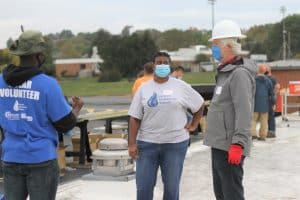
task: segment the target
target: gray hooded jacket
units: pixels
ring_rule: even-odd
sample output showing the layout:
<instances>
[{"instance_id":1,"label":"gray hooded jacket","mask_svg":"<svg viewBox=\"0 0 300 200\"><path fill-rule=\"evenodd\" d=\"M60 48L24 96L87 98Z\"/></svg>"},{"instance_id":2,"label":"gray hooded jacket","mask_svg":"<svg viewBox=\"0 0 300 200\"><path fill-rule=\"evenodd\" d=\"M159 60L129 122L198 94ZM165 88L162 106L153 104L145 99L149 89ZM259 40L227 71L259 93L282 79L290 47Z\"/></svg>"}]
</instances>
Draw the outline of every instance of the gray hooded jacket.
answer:
<instances>
[{"instance_id":1,"label":"gray hooded jacket","mask_svg":"<svg viewBox=\"0 0 300 200\"><path fill-rule=\"evenodd\" d=\"M250 152L251 140L251 120L254 106L255 86L255 76L257 71L257 67L255 63L248 59L243 59L243 64L239 65L233 65L229 64L219 71L216 78L216 85L213 97L207 113L207 121L206 132L204 138L204 145L223 150L227 152L231 144L240 144L243 148L243 155L248 156Z\"/></svg>"}]
</instances>

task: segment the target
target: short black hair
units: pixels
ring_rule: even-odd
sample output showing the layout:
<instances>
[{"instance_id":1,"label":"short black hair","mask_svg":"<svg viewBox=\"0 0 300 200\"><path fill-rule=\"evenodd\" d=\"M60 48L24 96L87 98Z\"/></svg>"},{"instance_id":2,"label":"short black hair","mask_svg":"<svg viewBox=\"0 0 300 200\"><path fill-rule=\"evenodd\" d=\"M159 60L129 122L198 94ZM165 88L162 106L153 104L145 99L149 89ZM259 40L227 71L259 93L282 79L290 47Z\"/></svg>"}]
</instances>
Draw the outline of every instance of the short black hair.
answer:
<instances>
[{"instance_id":1,"label":"short black hair","mask_svg":"<svg viewBox=\"0 0 300 200\"><path fill-rule=\"evenodd\" d=\"M179 65L180 66L175 67L174 70L175 71L180 71L180 70L184 72L184 68L183 67Z\"/></svg>"},{"instance_id":2,"label":"short black hair","mask_svg":"<svg viewBox=\"0 0 300 200\"><path fill-rule=\"evenodd\" d=\"M158 52L154 55L153 62L155 62L155 59L158 57L165 57L169 58L170 63L171 61L170 55L166 52Z\"/></svg>"},{"instance_id":3,"label":"short black hair","mask_svg":"<svg viewBox=\"0 0 300 200\"><path fill-rule=\"evenodd\" d=\"M145 63L143 67L145 72L148 74L153 74L154 72L153 65L155 64L152 62L149 62Z\"/></svg>"}]
</instances>

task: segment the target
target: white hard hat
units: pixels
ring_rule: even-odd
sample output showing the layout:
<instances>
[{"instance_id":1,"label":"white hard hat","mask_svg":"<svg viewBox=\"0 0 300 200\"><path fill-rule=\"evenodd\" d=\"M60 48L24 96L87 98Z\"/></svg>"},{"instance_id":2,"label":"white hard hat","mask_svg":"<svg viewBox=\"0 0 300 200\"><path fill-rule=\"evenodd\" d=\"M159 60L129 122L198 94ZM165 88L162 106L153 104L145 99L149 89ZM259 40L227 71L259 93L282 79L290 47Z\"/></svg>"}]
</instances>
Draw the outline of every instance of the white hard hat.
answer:
<instances>
[{"instance_id":1,"label":"white hard hat","mask_svg":"<svg viewBox=\"0 0 300 200\"><path fill-rule=\"evenodd\" d=\"M240 28L236 22L229 20L222 20L215 25L212 32L212 38L209 39L209 41L211 41L215 39L230 38L245 38L246 36L242 34Z\"/></svg>"}]
</instances>

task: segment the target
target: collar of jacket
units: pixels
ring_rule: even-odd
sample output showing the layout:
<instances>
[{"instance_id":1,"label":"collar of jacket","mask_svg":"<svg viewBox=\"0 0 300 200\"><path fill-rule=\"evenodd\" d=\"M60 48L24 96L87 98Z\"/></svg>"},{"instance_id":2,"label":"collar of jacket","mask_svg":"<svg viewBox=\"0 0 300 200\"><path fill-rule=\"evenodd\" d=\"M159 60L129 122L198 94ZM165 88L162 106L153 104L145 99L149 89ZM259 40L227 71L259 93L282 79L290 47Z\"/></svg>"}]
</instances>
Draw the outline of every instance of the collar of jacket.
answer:
<instances>
[{"instance_id":1,"label":"collar of jacket","mask_svg":"<svg viewBox=\"0 0 300 200\"><path fill-rule=\"evenodd\" d=\"M218 66L218 71L220 71L225 72L230 71L234 69L239 65L243 64L243 62L244 62L242 57L239 57L237 56L233 58L227 62Z\"/></svg>"}]
</instances>

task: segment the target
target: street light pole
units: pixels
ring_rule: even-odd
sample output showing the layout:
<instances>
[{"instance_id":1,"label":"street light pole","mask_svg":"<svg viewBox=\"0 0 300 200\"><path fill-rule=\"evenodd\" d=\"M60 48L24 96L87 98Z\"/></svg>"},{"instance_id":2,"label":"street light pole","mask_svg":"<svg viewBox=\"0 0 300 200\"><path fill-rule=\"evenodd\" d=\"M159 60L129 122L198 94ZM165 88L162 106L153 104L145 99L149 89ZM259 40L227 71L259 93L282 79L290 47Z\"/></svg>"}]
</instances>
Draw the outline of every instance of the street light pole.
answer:
<instances>
[{"instance_id":1,"label":"street light pole","mask_svg":"<svg viewBox=\"0 0 300 200\"><path fill-rule=\"evenodd\" d=\"M208 0L208 3L211 4L211 8L212 18L212 29L213 31L214 23L214 5L216 1L217 0Z\"/></svg>"},{"instance_id":2,"label":"street light pole","mask_svg":"<svg viewBox=\"0 0 300 200\"><path fill-rule=\"evenodd\" d=\"M214 5L216 1L217 0L208 0L208 3L211 4L212 19L212 23L211 34L212 37L212 34L214 26ZM212 63L214 70L215 72L217 68L217 67L214 59L212 56Z\"/></svg>"},{"instance_id":3,"label":"street light pole","mask_svg":"<svg viewBox=\"0 0 300 200\"><path fill-rule=\"evenodd\" d=\"M282 34L283 38L283 60L286 60L286 48L287 46L286 41L286 37L285 22L284 20L285 16L286 8L283 6L281 6L280 9L280 11L282 15L283 31L283 36Z\"/></svg>"}]
</instances>

